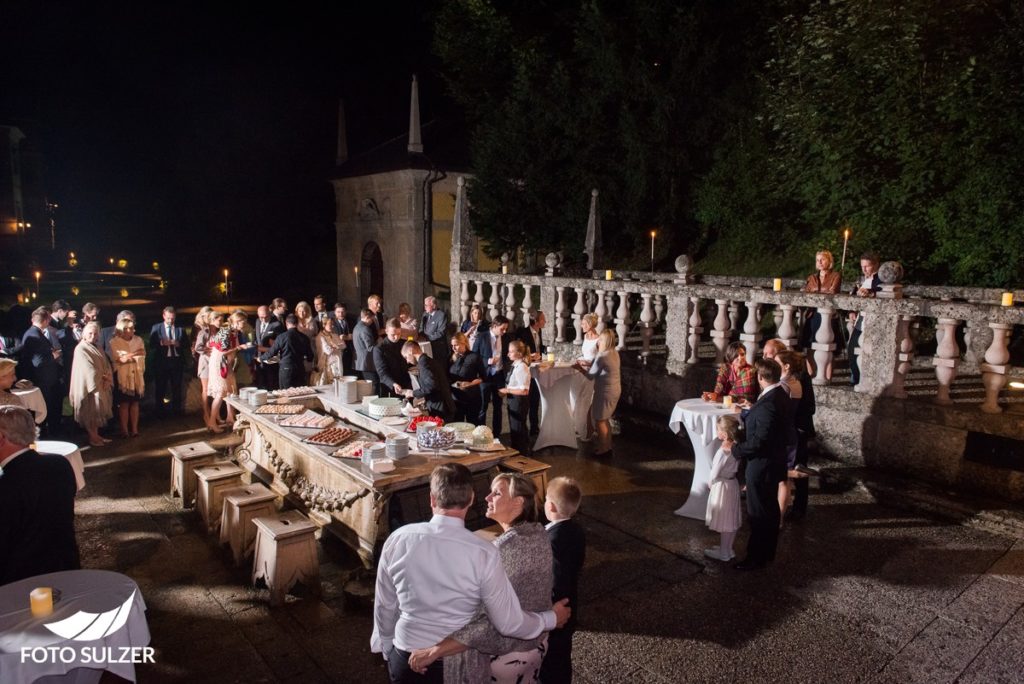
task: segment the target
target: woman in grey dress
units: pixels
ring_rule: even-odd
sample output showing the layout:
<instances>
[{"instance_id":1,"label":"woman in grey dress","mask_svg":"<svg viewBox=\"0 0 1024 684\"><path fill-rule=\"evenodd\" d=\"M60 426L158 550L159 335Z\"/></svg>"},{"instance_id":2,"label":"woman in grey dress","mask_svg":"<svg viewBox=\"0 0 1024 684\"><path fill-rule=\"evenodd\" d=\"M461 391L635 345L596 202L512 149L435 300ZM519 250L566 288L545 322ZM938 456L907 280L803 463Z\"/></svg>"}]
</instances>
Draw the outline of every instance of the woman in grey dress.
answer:
<instances>
[{"instance_id":1,"label":"woman in grey dress","mask_svg":"<svg viewBox=\"0 0 1024 684\"><path fill-rule=\"evenodd\" d=\"M589 379L594 380L594 397L591 405L590 416L596 434L595 449L595 457L611 457L612 450L610 421L613 415L621 394L620 366L620 358L616 348L617 341L615 333L609 329L605 329L598 338L597 355L592 362L578 361L575 367Z\"/></svg>"},{"instance_id":2,"label":"woman in grey dress","mask_svg":"<svg viewBox=\"0 0 1024 684\"><path fill-rule=\"evenodd\" d=\"M493 480L487 502L486 516L500 524L504 532L493 542L499 550L502 564L523 610L541 612L551 607L553 580L553 565L551 545L545 528L538 522L539 510L537 490L531 478L519 473L501 473ZM546 632L531 640L522 640L501 636L482 610L473 621L433 647L413 651L409 659L410 668L422 674L438 657L444 657L444 684L478 684L483 681L501 684L527 684L537 682L548 639Z\"/></svg>"}]
</instances>

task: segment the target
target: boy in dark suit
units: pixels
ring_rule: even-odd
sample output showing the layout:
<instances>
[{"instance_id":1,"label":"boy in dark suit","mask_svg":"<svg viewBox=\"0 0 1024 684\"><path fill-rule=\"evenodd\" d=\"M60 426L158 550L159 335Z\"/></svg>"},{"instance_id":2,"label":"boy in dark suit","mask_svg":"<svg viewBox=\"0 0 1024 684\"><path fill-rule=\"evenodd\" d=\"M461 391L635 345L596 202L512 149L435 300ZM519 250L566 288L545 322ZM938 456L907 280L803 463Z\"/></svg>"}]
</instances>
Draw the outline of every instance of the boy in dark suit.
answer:
<instances>
[{"instance_id":1,"label":"boy in dark suit","mask_svg":"<svg viewBox=\"0 0 1024 684\"><path fill-rule=\"evenodd\" d=\"M564 684L572 681L572 664L571 657L572 639L578 620L579 613L578 594L578 578L584 562L586 543L584 529L571 517L576 513L582 498L582 493L576 481L567 477L556 477L548 483L544 507L545 514L550 521L546 527L552 545L554 578L553 596L557 601L567 597L572 613L565 626L552 630L549 634L548 649L542 664L540 679L543 684Z\"/></svg>"}]
</instances>

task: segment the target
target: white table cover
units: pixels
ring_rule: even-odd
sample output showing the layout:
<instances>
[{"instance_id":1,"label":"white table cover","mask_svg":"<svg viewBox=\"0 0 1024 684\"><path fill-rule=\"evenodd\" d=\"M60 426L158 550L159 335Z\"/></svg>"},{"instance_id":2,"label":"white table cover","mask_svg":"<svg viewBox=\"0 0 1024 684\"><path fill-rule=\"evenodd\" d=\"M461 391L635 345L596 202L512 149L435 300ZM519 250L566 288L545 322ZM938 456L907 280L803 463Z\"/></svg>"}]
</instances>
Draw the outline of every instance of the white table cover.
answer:
<instances>
[{"instance_id":1,"label":"white table cover","mask_svg":"<svg viewBox=\"0 0 1024 684\"><path fill-rule=\"evenodd\" d=\"M531 368L531 375L540 389L540 404L541 422L536 441L532 448L536 450L558 445L577 448L577 435L585 437L587 430L587 419L593 398L593 383L570 366L561 366L543 367L534 364Z\"/></svg>"},{"instance_id":2,"label":"white table cover","mask_svg":"<svg viewBox=\"0 0 1024 684\"><path fill-rule=\"evenodd\" d=\"M695 454L694 473L689 496L683 506L675 511L676 515L705 521L707 502L710 492L710 467L714 456L721 444L718 438L715 422L719 415L736 415L732 408L724 409L720 403L707 402L700 398L677 401L670 417L670 429L677 434L684 428L690 439Z\"/></svg>"},{"instance_id":3,"label":"white table cover","mask_svg":"<svg viewBox=\"0 0 1024 684\"><path fill-rule=\"evenodd\" d=\"M80 448L74 443L58 441L40 440L35 443L35 449L38 453L55 454L65 456L74 470L78 491L85 487L84 468L84 464Z\"/></svg>"},{"instance_id":4,"label":"white table cover","mask_svg":"<svg viewBox=\"0 0 1024 684\"><path fill-rule=\"evenodd\" d=\"M69 676L55 681L96 680L103 669L130 681L136 681L135 666L131 663L84 663L81 659L66 663L61 661L69 658L47 658L40 664L29 658L22 664L22 648L72 648L80 659L82 653L110 653L115 660L120 657L122 647L140 647L149 645L150 635L145 616L146 607L137 585L132 579L119 573L97 570L76 570L42 575L0 586L0 681L4 684L30 684L42 677ZM81 635L90 640L67 639L52 632L44 626L70 618L80 611L100 616ZM61 597L50 616L39 618L32 617L29 607L29 594L36 587L50 587L61 591ZM122 626L113 629L122 620Z\"/></svg>"},{"instance_id":5,"label":"white table cover","mask_svg":"<svg viewBox=\"0 0 1024 684\"><path fill-rule=\"evenodd\" d=\"M28 389L10 389L11 393L19 398L24 407L34 412L35 420L37 424L42 424L45 420L47 416L47 410L45 400L39 387L33 387Z\"/></svg>"}]
</instances>

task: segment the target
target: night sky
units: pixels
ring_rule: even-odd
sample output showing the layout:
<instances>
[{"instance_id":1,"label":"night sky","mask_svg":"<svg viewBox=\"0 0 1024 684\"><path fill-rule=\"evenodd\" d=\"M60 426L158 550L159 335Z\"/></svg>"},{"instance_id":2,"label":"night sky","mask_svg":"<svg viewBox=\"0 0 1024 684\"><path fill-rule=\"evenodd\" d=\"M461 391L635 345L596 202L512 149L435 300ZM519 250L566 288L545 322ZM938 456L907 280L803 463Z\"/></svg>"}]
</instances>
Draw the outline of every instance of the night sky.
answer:
<instances>
[{"instance_id":1,"label":"night sky","mask_svg":"<svg viewBox=\"0 0 1024 684\"><path fill-rule=\"evenodd\" d=\"M132 263L159 261L179 292L194 291L229 266L239 295L266 296L270 291L334 289L334 196L328 181L335 165L337 98L345 99L350 156L407 131L410 74L420 74L423 120L450 112L430 49L432 2L355 2L281 3L273 10L250 3L228 8L147 3L105 4L36 2L5 4L0 52L0 123L19 125L43 157L46 191L58 204L58 240L97 266L109 256L127 257Z\"/></svg>"}]
</instances>

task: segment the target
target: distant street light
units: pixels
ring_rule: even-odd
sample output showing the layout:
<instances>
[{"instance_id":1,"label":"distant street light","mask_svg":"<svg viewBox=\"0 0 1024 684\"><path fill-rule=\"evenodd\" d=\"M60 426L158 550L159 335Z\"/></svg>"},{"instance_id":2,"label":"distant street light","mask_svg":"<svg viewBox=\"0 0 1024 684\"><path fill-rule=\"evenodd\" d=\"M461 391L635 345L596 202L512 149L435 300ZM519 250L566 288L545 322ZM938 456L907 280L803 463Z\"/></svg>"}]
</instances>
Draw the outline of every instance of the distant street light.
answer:
<instances>
[{"instance_id":1,"label":"distant street light","mask_svg":"<svg viewBox=\"0 0 1024 684\"><path fill-rule=\"evenodd\" d=\"M224 279L224 289L226 300L230 300L229 291L229 282L228 278L229 274L229 271L226 267L223 271Z\"/></svg>"},{"instance_id":2,"label":"distant street light","mask_svg":"<svg viewBox=\"0 0 1024 684\"><path fill-rule=\"evenodd\" d=\"M40 288L39 286L40 284L41 272L39 271L35 271L36 288L36 292L38 293Z\"/></svg>"}]
</instances>

